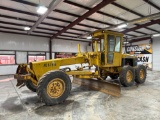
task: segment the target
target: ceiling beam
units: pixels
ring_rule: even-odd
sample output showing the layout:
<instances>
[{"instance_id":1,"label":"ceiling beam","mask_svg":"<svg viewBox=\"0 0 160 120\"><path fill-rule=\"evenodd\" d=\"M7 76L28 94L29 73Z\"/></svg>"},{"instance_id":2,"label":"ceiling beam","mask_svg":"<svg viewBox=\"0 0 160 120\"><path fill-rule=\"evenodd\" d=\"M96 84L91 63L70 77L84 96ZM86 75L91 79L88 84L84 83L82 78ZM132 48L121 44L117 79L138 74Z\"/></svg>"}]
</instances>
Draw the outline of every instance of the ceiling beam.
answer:
<instances>
[{"instance_id":1,"label":"ceiling beam","mask_svg":"<svg viewBox=\"0 0 160 120\"><path fill-rule=\"evenodd\" d=\"M73 41L85 42L89 42L91 41L80 40L74 39L64 38L58 37L55 39L60 39L70 41L70 40Z\"/></svg>"},{"instance_id":2,"label":"ceiling beam","mask_svg":"<svg viewBox=\"0 0 160 120\"><path fill-rule=\"evenodd\" d=\"M23 0L10 0L13 1L25 4L36 7L38 7L38 4L30 2Z\"/></svg>"},{"instance_id":3,"label":"ceiling beam","mask_svg":"<svg viewBox=\"0 0 160 120\"><path fill-rule=\"evenodd\" d=\"M23 32L27 32L24 30L19 28L15 28L11 27L0 26L0 28L11 30L15 30Z\"/></svg>"},{"instance_id":4,"label":"ceiling beam","mask_svg":"<svg viewBox=\"0 0 160 120\"><path fill-rule=\"evenodd\" d=\"M91 8L78 4L74 2L65 0L64 2L75 6L89 10L91 9ZM114 5L121 8L122 9L126 10L134 14L142 16L144 16L127 8L124 8L126 7L120 5L116 3L111 3ZM54 11L57 12L64 14L69 15L76 17L80 17L79 15L75 14L60 10L55 9ZM37 7L38 5L38 4L26 1L12 0L13 1L14 1L25 4ZM55 20L68 23L71 23L71 21L64 20L57 18L51 17L47 17L47 19ZM106 22L104 22L97 20L96 20L89 18L85 18L91 21L100 23L108 25L114 25ZM100 11L97 11L97 13L108 16L108 17L111 17L122 21L126 21L125 19L115 18L115 16L110 16L106 15L108 14ZM146 27L145 28L147 29L155 32L159 32L159 31ZM80 24L80 26L84 26L86 24ZM18 10L18 12L22 13L21 12L25 13L22 11ZM29 12L25 14L27 14L32 15L29 13ZM59 27L61 26L57 26L55 27ZM139 25L137 24L136 24L137 26ZM6 7L5 9L7 9ZM145 34L144 32L143 34Z\"/></svg>"},{"instance_id":5,"label":"ceiling beam","mask_svg":"<svg viewBox=\"0 0 160 120\"><path fill-rule=\"evenodd\" d=\"M4 25L12 25L12 26L15 25L15 26L24 27L25 26L25 24L13 23L13 22L5 22L0 20L0 23ZM40 30L47 30L48 31L58 32L58 30L50 29L51 28L37 27L37 29L40 29ZM74 32L65 32L65 33L69 33L69 34L82 35L78 33L74 33ZM24 31L23 29L18 29L19 31ZM14 27L13 29L17 29ZM5 26L2 26L5 27ZM30 26L29 26L30 27ZM12 29L12 28L11 29Z\"/></svg>"},{"instance_id":6,"label":"ceiling beam","mask_svg":"<svg viewBox=\"0 0 160 120\"><path fill-rule=\"evenodd\" d=\"M143 17L145 16L141 14L134 11L123 6L117 3L113 2L111 4L115 6L124 10L126 10L126 11L141 17Z\"/></svg>"},{"instance_id":7,"label":"ceiling beam","mask_svg":"<svg viewBox=\"0 0 160 120\"><path fill-rule=\"evenodd\" d=\"M134 31L138 29L143 28L147 26L150 26L151 25L160 23L160 19L159 19L152 21L138 26L132 28L122 31L124 34L129 32Z\"/></svg>"},{"instance_id":8,"label":"ceiling beam","mask_svg":"<svg viewBox=\"0 0 160 120\"><path fill-rule=\"evenodd\" d=\"M27 25L23 24L22 24L10 22L2 21L0 19L0 22L1 24L12 25L24 27ZM27 26L32 27L30 25Z\"/></svg>"},{"instance_id":9,"label":"ceiling beam","mask_svg":"<svg viewBox=\"0 0 160 120\"><path fill-rule=\"evenodd\" d=\"M66 0L64 0L65 3L76 6L77 7L78 7L85 9L90 10L93 9L87 6L84 6L74 2ZM127 21L124 19L116 16L110 15L112 14L105 13L101 11L98 11L96 12L102 15L103 15L116 19L123 21Z\"/></svg>"},{"instance_id":10,"label":"ceiling beam","mask_svg":"<svg viewBox=\"0 0 160 120\"><path fill-rule=\"evenodd\" d=\"M0 6L0 9L7 10L13 12L22 13L20 14L25 14L35 16L39 17L38 16L40 15L33 13L29 12L16 9L3 6Z\"/></svg>"},{"instance_id":11,"label":"ceiling beam","mask_svg":"<svg viewBox=\"0 0 160 120\"><path fill-rule=\"evenodd\" d=\"M21 13L33 16L36 14L33 15L32 13L20 10L12 9L14 8L11 9L7 7L1 7L0 5L0 9L8 10L8 11ZM12 19L21 20L29 22L35 22L37 21L25 19L16 17L14 17L6 15L1 15L0 13L0 17L11 18ZM50 17L45 17L48 19L59 21L69 23L73 23L71 21L63 20L58 18ZM89 18L87 18L88 20L99 23L108 25L112 25L112 24L105 22L104 22L97 20ZM41 24L46 25L58 27L62 27L63 29L64 26L57 25L52 23L51 25L51 23L41 22ZM90 28L90 26L88 25L83 24L79 24L77 25L88 27ZM65 14L70 14L72 13L68 13L68 12ZM92 25L92 28L96 28L97 27L93 27ZM64 12L60 11L62 12L60 13L66 13ZM79 15L76 17L81 17ZM86 30L85 32L87 32ZM37 15L38 17L38 14Z\"/></svg>"},{"instance_id":12,"label":"ceiling beam","mask_svg":"<svg viewBox=\"0 0 160 120\"><path fill-rule=\"evenodd\" d=\"M121 5L114 2L111 3L111 4L124 10L126 10L126 11L141 17L145 17L145 16L132 10L125 7ZM155 32L160 32L155 30L144 26L144 28L149 29L147 30L151 30ZM138 26L140 25L136 24L134 24Z\"/></svg>"},{"instance_id":13,"label":"ceiling beam","mask_svg":"<svg viewBox=\"0 0 160 120\"><path fill-rule=\"evenodd\" d=\"M53 10L62 2L64 1L62 0L53 0L50 4L48 8L48 9L44 15L40 16L40 17L36 22L31 28L28 32L29 35L32 31L34 31L35 28L40 24L41 24L41 23Z\"/></svg>"},{"instance_id":14,"label":"ceiling beam","mask_svg":"<svg viewBox=\"0 0 160 120\"><path fill-rule=\"evenodd\" d=\"M73 16L76 17L80 17L80 15L75 14L60 10L56 9L52 11L60 13L67 15ZM31 2L25 1L21 0L23 1L15 0L11 0L13 1L24 4L30 5L36 7L39 5L37 4L34 3L33 5ZM113 25L113 24L106 22L101 21L90 18L86 18L86 19L94 22L101 23L107 25ZM50 16L46 17L47 19L56 20L63 22L71 23L73 21L69 21L56 18L52 17L48 17ZM32 13L20 10L18 10L12 9L13 10L12 11L21 13L30 15L34 15ZM3 9L8 10L6 9L11 10L11 9L10 9L6 7L2 7L4 8L0 8ZM38 14L35 16L40 16ZM91 9L90 7L89 10ZM104 12L103 15L105 14Z\"/></svg>"},{"instance_id":15,"label":"ceiling beam","mask_svg":"<svg viewBox=\"0 0 160 120\"><path fill-rule=\"evenodd\" d=\"M55 38L63 33L74 26L75 25L79 23L80 22L94 13L108 4L109 4L114 1L116 0L103 0L103 1L94 7L89 11L84 14L80 17L78 18L74 21L68 25L66 25L68 26L64 28L60 31L51 37L53 38L51 39Z\"/></svg>"},{"instance_id":16,"label":"ceiling beam","mask_svg":"<svg viewBox=\"0 0 160 120\"><path fill-rule=\"evenodd\" d=\"M133 39L128 42L132 43L142 41L144 41L152 38L150 37L142 37L144 38Z\"/></svg>"},{"instance_id":17,"label":"ceiling beam","mask_svg":"<svg viewBox=\"0 0 160 120\"><path fill-rule=\"evenodd\" d=\"M138 16L142 17L145 16L141 14L129 9L114 2L111 3L111 4L122 9L132 13L133 14L137 15ZM78 7L89 10L92 8L88 7L87 7L74 2L66 0L64 0L64 2ZM126 20L122 18L111 15L110 14L99 11L97 11L97 13L110 17L116 19L126 22L128 20ZM146 29L151 30L155 32L160 32L153 29L146 27L145 26ZM138 27L138 24L134 24L137 25Z\"/></svg>"},{"instance_id":18,"label":"ceiling beam","mask_svg":"<svg viewBox=\"0 0 160 120\"><path fill-rule=\"evenodd\" d=\"M31 22L31 23L35 22L35 21L22 18L12 17L14 16L2 15L0 13L0 17L6 18L9 19L17 20L22 21ZM41 24L46 25L57 27L59 27L63 28L65 26L58 26L60 25L56 26L58 25L51 23L53 24L49 23L42 22ZM76 28L71 28L71 30L74 30L84 32L92 32L90 31ZM41 27L36 27L39 28ZM13 22L13 24L14 24L14 23Z\"/></svg>"},{"instance_id":19,"label":"ceiling beam","mask_svg":"<svg viewBox=\"0 0 160 120\"><path fill-rule=\"evenodd\" d=\"M157 33L159 33L160 31L158 31L148 27L146 27L148 30L153 31Z\"/></svg>"},{"instance_id":20,"label":"ceiling beam","mask_svg":"<svg viewBox=\"0 0 160 120\"><path fill-rule=\"evenodd\" d=\"M17 34L22 35L35 36L41 37L50 38L49 36L40 35L36 35L32 34L28 35L27 33L22 33L10 31L0 30L0 32L6 33Z\"/></svg>"},{"instance_id":21,"label":"ceiling beam","mask_svg":"<svg viewBox=\"0 0 160 120\"><path fill-rule=\"evenodd\" d=\"M13 1L19 2L25 4L37 7L38 5L38 4L26 1L12 0ZM71 21L64 20L57 18L51 17L47 17L47 19L55 20L63 22L71 23ZM84 6L70 1L67 2L66 0L64 2L68 3L69 4L75 3L73 4L77 5L75 6L80 5L77 7L81 7L89 10L92 8L86 7ZM70 29L84 32L90 32L88 30L84 30L73 28ZM24 12L20 10L17 11L16 9L14 12L21 12L19 13L23 12L25 14L32 15L30 14L34 15L33 14L28 12ZM63 26L56 26L58 25L47 23L49 24L45 23L41 23L43 24L46 25L51 25L57 27L62 27L63 29ZM64 11L59 10L56 9L53 11L63 13L65 14ZM87 27L91 27L90 26L83 24L79 24L78 25ZM101 14L105 14L103 15L107 14L100 11L97 11L97 13ZM146 28L155 32L160 32L155 30L154 30L150 28ZM76 17L78 17L78 15L70 13L71 14L75 16ZM116 19L120 19L119 18L115 18L115 17L116 16L111 16L109 17L113 17ZM99 28L97 27L93 27L92 25L92 28L97 29ZM28 20L28 22L34 22L32 20ZM17 18L17 19L21 20L19 19L23 20L23 18ZM5 7L2 8L7 10L7 8ZM122 21L126 21L124 18ZM142 33L140 34L146 34L144 33L140 32ZM100 21L96 21L94 22L98 22ZM106 23L101 23L104 24ZM135 32L137 32L136 30ZM68 12L67 13L68 15ZM99 13L100 12L102 13Z\"/></svg>"},{"instance_id":22,"label":"ceiling beam","mask_svg":"<svg viewBox=\"0 0 160 120\"><path fill-rule=\"evenodd\" d=\"M137 36L130 34L126 34L125 35L134 37L138 37Z\"/></svg>"},{"instance_id":23,"label":"ceiling beam","mask_svg":"<svg viewBox=\"0 0 160 120\"><path fill-rule=\"evenodd\" d=\"M68 12L56 9L55 12L57 12L63 14L72 16L77 17L82 17L79 15ZM90 21L99 23L107 25L115 25L107 22L100 21L95 19L89 18L87 18L85 19Z\"/></svg>"},{"instance_id":24,"label":"ceiling beam","mask_svg":"<svg viewBox=\"0 0 160 120\"><path fill-rule=\"evenodd\" d=\"M135 32L143 35L147 35L148 34L140 31L133 31Z\"/></svg>"},{"instance_id":25,"label":"ceiling beam","mask_svg":"<svg viewBox=\"0 0 160 120\"><path fill-rule=\"evenodd\" d=\"M9 30L14 30L23 32L27 32L24 30L19 28L11 27L0 26L0 28L6 29ZM52 33L43 32L39 31L33 31L33 33L39 33L43 34L52 35Z\"/></svg>"},{"instance_id":26,"label":"ceiling beam","mask_svg":"<svg viewBox=\"0 0 160 120\"><path fill-rule=\"evenodd\" d=\"M160 11L160 7L151 2L152 1L146 0L142 0L145 1L147 3Z\"/></svg>"}]
</instances>

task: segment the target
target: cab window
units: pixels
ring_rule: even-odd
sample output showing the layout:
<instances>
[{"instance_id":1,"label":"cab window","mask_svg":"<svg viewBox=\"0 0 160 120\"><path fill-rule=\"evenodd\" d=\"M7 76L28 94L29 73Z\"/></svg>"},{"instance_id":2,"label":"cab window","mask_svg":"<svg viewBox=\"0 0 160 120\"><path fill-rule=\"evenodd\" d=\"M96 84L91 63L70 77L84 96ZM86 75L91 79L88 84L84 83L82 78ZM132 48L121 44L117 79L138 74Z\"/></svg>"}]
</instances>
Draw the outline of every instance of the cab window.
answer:
<instances>
[{"instance_id":1,"label":"cab window","mask_svg":"<svg viewBox=\"0 0 160 120\"><path fill-rule=\"evenodd\" d=\"M116 52L120 52L120 37L118 35L116 38L115 51Z\"/></svg>"},{"instance_id":2,"label":"cab window","mask_svg":"<svg viewBox=\"0 0 160 120\"><path fill-rule=\"evenodd\" d=\"M113 52L114 50L114 43L115 45L114 35L108 35L108 52Z\"/></svg>"},{"instance_id":3,"label":"cab window","mask_svg":"<svg viewBox=\"0 0 160 120\"><path fill-rule=\"evenodd\" d=\"M105 47L104 46L104 36L100 36L93 38L95 39L92 43L92 48L95 53L95 41L97 41L98 52L99 51L100 52L104 51Z\"/></svg>"}]
</instances>

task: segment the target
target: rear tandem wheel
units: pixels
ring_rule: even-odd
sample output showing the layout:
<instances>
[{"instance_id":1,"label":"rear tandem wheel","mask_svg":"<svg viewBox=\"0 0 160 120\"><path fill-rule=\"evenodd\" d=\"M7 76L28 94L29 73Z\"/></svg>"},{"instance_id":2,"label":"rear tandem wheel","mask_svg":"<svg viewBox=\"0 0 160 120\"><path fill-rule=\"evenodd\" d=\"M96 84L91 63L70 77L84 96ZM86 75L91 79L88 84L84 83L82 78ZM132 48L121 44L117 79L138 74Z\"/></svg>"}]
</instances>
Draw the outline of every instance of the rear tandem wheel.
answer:
<instances>
[{"instance_id":1,"label":"rear tandem wheel","mask_svg":"<svg viewBox=\"0 0 160 120\"><path fill-rule=\"evenodd\" d=\"M134 83L135 76L134 69L134 68L128 65L126 66L124 66L121 71L119 77L120 82L123 86L128 87L133 85Z\"/></svg>"},{"instance_id":2,"label":"rear tandem wheel","mask_svg":"<svg viewBox=\"0 0 160 120\"><path fill-rule=\"evenodd\" d=\"M140 84L145 82L146 78L147 71L146 73L146 67L143 65L138 65L136 69L135 70L135 82Z\"/></svg>"}]
</instances>

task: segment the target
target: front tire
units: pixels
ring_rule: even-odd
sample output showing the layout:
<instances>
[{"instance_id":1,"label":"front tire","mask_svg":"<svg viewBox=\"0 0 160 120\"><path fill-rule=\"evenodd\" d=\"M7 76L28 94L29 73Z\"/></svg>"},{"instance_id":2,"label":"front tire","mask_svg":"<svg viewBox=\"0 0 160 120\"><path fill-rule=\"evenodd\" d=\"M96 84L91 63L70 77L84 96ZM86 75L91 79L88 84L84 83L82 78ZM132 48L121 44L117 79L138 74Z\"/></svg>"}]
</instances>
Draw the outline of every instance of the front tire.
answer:
<instances>
[{"instance_id":1,"label":"front tire","mask_svg":"<svg viewBox=\"0 0 160 120\"><path fill-rule=\"evenodd\" d=\"M41 78L38 83L38 85L37 92L40 99L47 105L53 105L61 103L69 96L71 89L71 81L69 77L65 72L61 71L51 71L47 72L45 75L44 74Z\"/></svg>"},{"instance_id":2,"label":"front tire","mask_svg":"<svg viewBox=\"0 0 160 120\"><path fill-rule=\"evenodd\" d=\"M121 71L120 74L119 79L122 85L126 87L132 86L134 83L135 75L133 67L129 66L124 66Z\"/></svg>"},{"instance_id":3,"label":"front tire","mask_svg":"<svg viewBox=\"0 0 160 120\"><path fill-rule=\"evenodd\" d=\"M135 70L135 82L141 84L145 82L146 78L146 73L147 75L146 68L144 65L138 65L136 69Z\"/></svg>"},{"instance_id":4,"label":"front tire","mask_svg":"<svg viewBox=\"0 0 160 120\"><path fill-rule=\"evenodd\" d=\"M27 88L33 92L36 92L37 90L37 86L32 83L33 82L29 80L25 82L27 83L26 84Z\"/></svg>"}]
</instances>

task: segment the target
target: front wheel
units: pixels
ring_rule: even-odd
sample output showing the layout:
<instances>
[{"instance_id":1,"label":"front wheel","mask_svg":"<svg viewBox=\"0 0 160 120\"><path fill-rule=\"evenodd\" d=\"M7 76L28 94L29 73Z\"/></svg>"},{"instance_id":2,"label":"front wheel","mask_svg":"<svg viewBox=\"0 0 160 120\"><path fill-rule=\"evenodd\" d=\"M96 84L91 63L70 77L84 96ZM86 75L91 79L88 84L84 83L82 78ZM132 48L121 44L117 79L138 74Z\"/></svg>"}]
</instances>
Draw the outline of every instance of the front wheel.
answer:
<instances>
[{"instance_id":1,"label":"front wheel","mask_svg":"<svg viewBox=\"0 0 160 120\"><path fill-rule=\"evenodd\" d=\"M34 92L38 91L37 90L37 86L36 85L31 82L33 81L28 80L27 82L26 80L26 85L28 89Z\"/></svg>"},{"instance_id":2,"label":"front wheel","mask_svg":"<svg viewBox=\"0 0 160 120\"><path fill-rule=\"evenodd\" d=\"M122 85L126 87L132 86L134 83L135 75L133 67L132 67L128 65L129 66L124 66L121 71L119 77L119 79Z\"/></svg>"},{"instance_id":3,"label":"front wheel","mask_svg":"<svg viewBox=\"0 0 160 120\"><path fill-rule=\"evenodd\" d=\"M71 81L69 77L65 72L61 71L51 71L47 72L45 75L44 74L41 78L38 83L37 93L40 99L47 105L53 105L61 103L67 98L70 93L71 89Z\"/></svg>"},{"instance_id":4,"label":"front wheel","mask_svg":"<svg viewBox=\"0 0 160 120\"><path fill-rule=\"evenodd\" d=\"M135 81L136 83L140 83L140 84L145 82L146 78L147 71L146 73L146 67L143 65L138 65L136 69L135 70Z\"/></svg>"}]
</instances>

